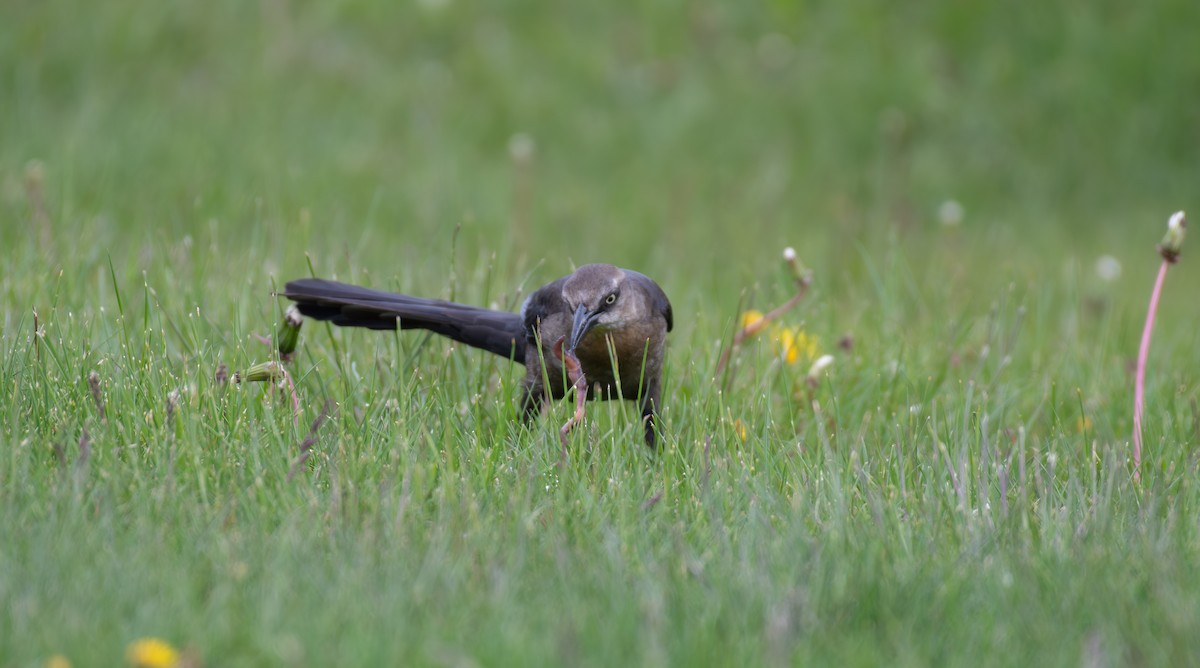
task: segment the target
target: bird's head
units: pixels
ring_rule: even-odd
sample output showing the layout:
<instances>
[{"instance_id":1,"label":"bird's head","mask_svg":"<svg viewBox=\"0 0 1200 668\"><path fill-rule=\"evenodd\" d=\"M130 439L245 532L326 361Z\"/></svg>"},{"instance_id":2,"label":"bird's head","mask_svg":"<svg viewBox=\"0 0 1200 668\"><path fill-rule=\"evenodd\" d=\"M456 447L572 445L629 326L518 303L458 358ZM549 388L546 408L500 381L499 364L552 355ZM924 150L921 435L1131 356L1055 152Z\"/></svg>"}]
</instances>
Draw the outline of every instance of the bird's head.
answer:
<instances>
[{"instance_id":1,"label":"bird's head","mask_svg":"<svg viewBox=\"0 0 1200 668\"><path fill-rule=\"evenodd\" d=\"M591 331L604 331L619 327L628 319L637 306L632 299L622 295L622 290L626 277L626 272L612 265L602 264L589 264L579 268L563 283L562 296L573 314L573 324L566 343L567 350L574 350Z\"/></svg>"}]
</instances>

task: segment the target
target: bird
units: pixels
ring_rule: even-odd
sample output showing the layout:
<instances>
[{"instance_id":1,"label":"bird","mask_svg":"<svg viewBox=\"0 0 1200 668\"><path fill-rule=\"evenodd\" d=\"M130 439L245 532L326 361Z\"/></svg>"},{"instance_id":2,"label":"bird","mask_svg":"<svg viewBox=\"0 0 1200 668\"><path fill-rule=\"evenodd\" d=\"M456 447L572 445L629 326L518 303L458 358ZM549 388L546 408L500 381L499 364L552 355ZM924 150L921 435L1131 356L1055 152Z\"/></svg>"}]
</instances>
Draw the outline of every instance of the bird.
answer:
<instances>
[{"instance_id":1,"label":"bird","mask_svg":"<svg viewBox=\"0 0 1200 668\"><path fill-rule=\"evenodd\" d=\"M666 336L673 328L673 310L665 291L653 280L640 272L607 264L586 264L530 293L517 313L389 292L318 278L302 278L286 283L282 296L294 301L301 315L340 326L387 330L424 329L524 365L527 371L522 384L521 413L527 424L552 401L565 398L572 384L564 370L563 353L574 354L588 383L587 399L609 400L621 398L637 402L641 412L645 442L652 451L656 448L656 421L661 405Z\"/></svg>"}]
</instances>

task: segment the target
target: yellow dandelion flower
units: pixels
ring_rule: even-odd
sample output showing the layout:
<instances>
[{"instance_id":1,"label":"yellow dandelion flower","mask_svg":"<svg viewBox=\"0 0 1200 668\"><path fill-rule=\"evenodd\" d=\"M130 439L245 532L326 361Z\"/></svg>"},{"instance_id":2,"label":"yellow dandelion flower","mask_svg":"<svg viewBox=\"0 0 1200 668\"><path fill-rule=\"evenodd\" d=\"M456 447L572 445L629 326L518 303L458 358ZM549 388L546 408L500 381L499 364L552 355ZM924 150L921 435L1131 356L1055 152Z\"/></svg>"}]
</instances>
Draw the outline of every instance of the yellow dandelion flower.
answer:
<instances>
[{"instance_id":1,"label":"yellow dandelion flower","mask_svg":"<svg viewBox=\"0 0 1200 668\"><path fill-rule=\"evenodd\" d=\"M735 432L743 443L747 438L747 429L744 423L740 419L736 419L733 424Z\"/></svg>"},{"instance_id":2,"label":"yellow dandelion flower","mask_svg":"<svg viewBox=\"0 0 1200 668\"><path fill-rule=\"evenodd\" d=\"M748 330L752 330L752 334L760 329L764 319L764 314L760 311L751 309L742 313L740 319L740 324L743 331Z\"/></svg>"},{"instance_id":3,"label":"yellow dandelion flower","mask_svg":"<svg viewBox=\"0 0 1200 668\"><path fill-rule=\"evenodd\" d=\"M166 641L156 638L144 638L131 643L126 650L126 657L129 664L135 668L174 668L179 665L180 659L178 651Z\"/></svg>"},{"instance_id":4,"label":"yellow dandelion flower","mask_svg":"<svg viewBox=\"0 0 1200 668\"><path fill-rule=\"evenodd\" d=\"M781 328L776 334L775 340L779 356L788 364L794 364L797 360L799 356L799 349L796 343L796 338L795 333L792 329L786 328Z\"/></svg>"},{"instance_id":5,"label":"yellow dandelion flower","mask_svg":"<svg viewBox=\"0 0 1200 668\"><path fill-rule=\"evenodd\" d=\"M45 668L71 668L72 664L66 657L60 654L56 654L48 658L45 663Z\"/></svg>"},{"instance_id":6,"label":"yellow dandelion flower","mask_svg":"<svg viewBox=\"0 0 1200 668\"><path fill-rule=\"evenodd\" d=\"M777 353L787 364L794 364L802 360L807 361L817 358L819 353L817 337L807 334L802 328L794 328L780 327L774 331L774 340Z\"/></svg>"}]
</instances>

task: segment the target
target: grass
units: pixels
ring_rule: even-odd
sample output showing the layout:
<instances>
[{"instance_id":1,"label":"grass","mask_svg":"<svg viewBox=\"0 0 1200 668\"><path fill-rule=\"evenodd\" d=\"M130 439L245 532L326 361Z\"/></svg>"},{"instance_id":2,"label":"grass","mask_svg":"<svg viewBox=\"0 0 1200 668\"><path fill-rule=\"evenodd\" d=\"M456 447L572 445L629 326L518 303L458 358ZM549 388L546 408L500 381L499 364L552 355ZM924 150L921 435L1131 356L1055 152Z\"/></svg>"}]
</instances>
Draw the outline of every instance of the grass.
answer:
<instances>
[{"instance_id":1,"label":"grass","mask_svg":"<svg viewBox=\"0 0 1200 668\"><path fill-rule=\"evenodd\" d=\"M116 665L133 639L161 636L207 666L610 664L1182 665L1200 657L1198 426L1194 270L1186 248L1166 287L1149 364L1142 481L1131 480L1132 362L1166 216L1195 199L1196 59L1188 57L1194 2L1134 9L1074 1L1043 9L927 2L900 9L878 2L653 5L424 3L405 8L365 1L303 7L270 1L77 6L77 2L18 2L0 12L0 382L0 666L39 666L56 653L78 666ZM519 369L435 338L305 326L293 373L303 407L297 420L284 393L218 382L217 373L267 361L282 306L271 290L307 273L512 309L531 289L587 261L610 261L652 274L673 298L677 327L670 340L661 453L646 454L631 405L595 405L562 461L556 435L570 405L525 428L516 419ZM741 350L727 388L712 379L742 308L767 310L788 298L793 282L778 256L790 244L814 271L812 293L783 323L812 333L837 360L815 390L759 336ZM1091 268L1102 253L1122 261L1122 278L1104 283ZM948 198L965 205L963 224L943 227L936 210ZM534 143L531 157L510 154L522 135Z\"/></svg>"}]
</instances>

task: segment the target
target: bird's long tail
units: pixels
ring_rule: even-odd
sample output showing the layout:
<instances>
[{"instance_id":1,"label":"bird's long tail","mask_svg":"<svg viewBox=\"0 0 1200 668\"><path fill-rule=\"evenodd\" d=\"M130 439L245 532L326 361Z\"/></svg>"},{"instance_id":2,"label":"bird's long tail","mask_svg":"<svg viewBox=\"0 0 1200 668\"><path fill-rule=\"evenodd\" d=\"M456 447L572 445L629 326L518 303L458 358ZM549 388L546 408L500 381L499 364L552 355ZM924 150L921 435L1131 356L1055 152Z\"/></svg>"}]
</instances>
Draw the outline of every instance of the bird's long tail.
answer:
<instances>
[{"instance_id":1,"label":"bird's long tail","mask_svg":"<svg viewBox=\"0 0 1200 668\"><path fill-rule=\"evenodd\" d=\"M470 306L446 301L427 299L380 291L332 281L311 278L291 281L286 284L283 295L295 302L303 315L342 326L361 327L380 330L409 329L426 329L454 340L524 364L525 358L525 337L521 317L514 313Z\"/></svg>"}]
</instances>

